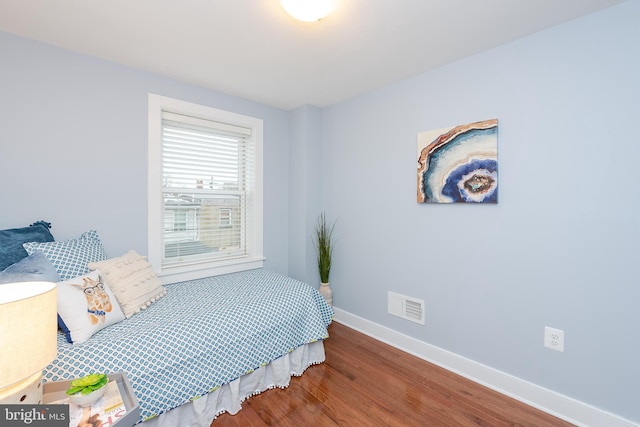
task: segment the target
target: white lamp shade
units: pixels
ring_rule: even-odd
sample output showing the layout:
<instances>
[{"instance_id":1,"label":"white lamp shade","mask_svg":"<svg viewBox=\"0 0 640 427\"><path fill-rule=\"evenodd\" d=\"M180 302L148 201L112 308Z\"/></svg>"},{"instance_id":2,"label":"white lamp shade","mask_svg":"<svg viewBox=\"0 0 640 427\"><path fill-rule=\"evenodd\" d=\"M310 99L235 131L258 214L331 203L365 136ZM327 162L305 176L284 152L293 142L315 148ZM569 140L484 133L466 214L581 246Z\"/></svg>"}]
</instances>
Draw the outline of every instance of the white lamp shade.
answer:
<instances>
[{"instance_id":1,"label":"white lamp shade","mask_svg":"<svg viewBox=\"0 0 640 427\"><path fill-rule=\"evenodd\" d=\"M328 15L334 9L334 0L280 0L281 5L288 14L301 21L308 22L318 21Z\"/></svg>"},{"instance_id":2,"label":"white lamp shade","mask_svg":"<svg viewBox=\"0 0 640 427\"><path fill-rule=\"evenodd\" d=\"M45 282L24 282L0 285L0 389L10 386L41 372L57 356L57 291L55 283Z\"/></svg>"}]
</instances>

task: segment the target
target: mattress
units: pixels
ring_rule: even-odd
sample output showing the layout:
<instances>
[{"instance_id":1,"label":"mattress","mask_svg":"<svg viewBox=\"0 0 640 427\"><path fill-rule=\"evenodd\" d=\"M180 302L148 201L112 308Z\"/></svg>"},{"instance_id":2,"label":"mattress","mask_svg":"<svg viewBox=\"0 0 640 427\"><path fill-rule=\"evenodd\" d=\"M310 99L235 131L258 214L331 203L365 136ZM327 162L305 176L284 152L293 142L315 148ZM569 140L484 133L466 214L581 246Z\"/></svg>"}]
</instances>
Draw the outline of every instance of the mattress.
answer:
<instances>
[{"instance_id":1,"label":"mattress","mask_svg":"<svg viewBox=\"0 0 640 427\"><path fill-rule=\"evenodd\" d=\"M328 335L327 328L331 321L333 313L318 291L309 285L278 273L262 269L166 285L167 295L130 318L101 330L83 344L68 344L61 333L58 338L58 356L44 371L45 381L65 380L93 372L126 372L140 405L141 413L139 421L149 420L172 409L211 393L236 380L259 369L307 344L323 341Z\"/></svg>"},{"instance_id":2,"label":"mattress","mask_svg":"<svg viewBox=\"0 0 640 427\"><path fill-rule=\"evenodd\" d=\"M233 415L242 410L242 403L249 397L273 388L287 388L292 376L300 376L312 365L322 363L325 359L324 346L322 341L317 341L299 347L295 350L248 374L242 376L199 398L144 422L142 427L209 427L215 418L222 413L227 412Z\"/></svg>"}]
</instances>

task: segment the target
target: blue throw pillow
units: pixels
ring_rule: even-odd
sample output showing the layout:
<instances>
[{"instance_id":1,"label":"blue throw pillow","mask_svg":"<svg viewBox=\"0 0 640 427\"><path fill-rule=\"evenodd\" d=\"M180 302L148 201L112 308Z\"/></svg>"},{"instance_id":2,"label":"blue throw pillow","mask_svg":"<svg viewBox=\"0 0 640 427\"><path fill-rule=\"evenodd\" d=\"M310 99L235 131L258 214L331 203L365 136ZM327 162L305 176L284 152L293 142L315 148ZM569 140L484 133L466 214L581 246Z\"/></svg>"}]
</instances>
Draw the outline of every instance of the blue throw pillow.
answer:
<instances>
[{"instance_id":1,"label":"blue throw pillow","mask_svg":"<svg viewBox=\"0 0 640 427\"><path fill-rule=\"evenodd\" d=\"M0 284L35 281L58 282L60 279L58 273L49 259L42 252L38 251L22 259L16 263L11 265L2 271L0 271Z\"/></svg>"},{"instance_id":2,"label":"blue throw pillow","mask_svg":"<svg viewBox=\"0 0 640 427\"><path fill-rule=\"evenodd\" d=\"M49 230L52 224L42 221L38 221L28 227L0 230L0 271L28 256L28 254L21 244L28 242L51 242L55 240Z\"/></svg>"}]
</instances>

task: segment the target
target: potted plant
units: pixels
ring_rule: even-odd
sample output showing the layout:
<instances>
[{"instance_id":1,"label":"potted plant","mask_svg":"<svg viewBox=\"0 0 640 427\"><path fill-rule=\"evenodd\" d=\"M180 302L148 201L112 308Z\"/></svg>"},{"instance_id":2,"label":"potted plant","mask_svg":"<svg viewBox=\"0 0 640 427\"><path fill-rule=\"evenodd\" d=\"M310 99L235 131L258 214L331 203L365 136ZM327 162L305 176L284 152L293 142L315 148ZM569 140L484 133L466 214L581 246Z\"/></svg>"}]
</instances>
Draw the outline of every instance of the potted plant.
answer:
<instances>
[{"instance_id":1,"label":"potted plant","mask_svg":"<svg viewBox=\"0 0 640 427\"><path fill-rule=\"evenodd\" d=\"M71 403L84 407L89 406L97 401L104 394L108 380L107 374L101 373L93 373L71 381L70 386L66 392L70 399Z\"/></svg>"},{"instance_id":2,"label":"potted plant","mask_svg":"<svg viewBox=\"0 0 640 427\"><path fill-rule=\"evenodd\" d=\"M330 224L327 223L325 214L323 211L318 218L315 228L315 242L317 253L317 261L321 284L319 290L329 305L332 305L332 292L329 283L329 279L332 262L333 246L332 235L335 225L335 221Z\"/></svg>"}]
</instances>

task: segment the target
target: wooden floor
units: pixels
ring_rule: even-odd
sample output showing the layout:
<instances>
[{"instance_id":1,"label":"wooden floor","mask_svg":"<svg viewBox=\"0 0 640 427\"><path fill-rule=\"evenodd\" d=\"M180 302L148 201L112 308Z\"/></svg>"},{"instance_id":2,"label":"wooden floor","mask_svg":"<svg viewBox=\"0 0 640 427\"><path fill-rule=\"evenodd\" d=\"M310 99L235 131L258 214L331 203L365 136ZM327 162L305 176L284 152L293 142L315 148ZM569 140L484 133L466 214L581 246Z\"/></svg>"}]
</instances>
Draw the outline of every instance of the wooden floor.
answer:
<instances>
[{"instance_id":1,"label":"wooden floor","mask_svg":"<svg viewBox=\"0 0 640 427\"><path fill-rule=\"evenodd\" d=\"M565 422L371 338L334 321L329 330L330 336L325 342L326 362L309 368L301 377L293 378L288 388L268 390L245 401L242 410L236 415L222 414L212 423L211 427L286 426L296 427L315 426L483 426L572 426Z\"/></svg>"}]
</instances>

